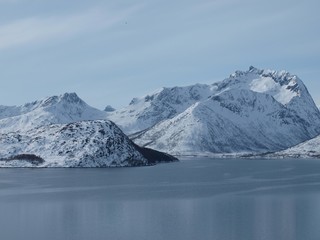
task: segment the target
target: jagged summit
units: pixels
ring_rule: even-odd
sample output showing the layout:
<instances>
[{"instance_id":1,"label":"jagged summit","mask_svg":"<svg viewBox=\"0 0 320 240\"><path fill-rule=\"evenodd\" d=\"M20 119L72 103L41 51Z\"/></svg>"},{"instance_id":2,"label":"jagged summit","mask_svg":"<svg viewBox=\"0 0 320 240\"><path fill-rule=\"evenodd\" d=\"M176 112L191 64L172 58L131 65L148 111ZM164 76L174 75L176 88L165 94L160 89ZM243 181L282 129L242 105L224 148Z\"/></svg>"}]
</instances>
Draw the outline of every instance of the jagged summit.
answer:
<instances>
[{"instance_id":1,"label":"jagged summit","mask_svg":"<svg viewBox=\"0 0 320 240\"><path fill-rule=\"evenodd\" d=\"M49 97L41 101L40 100L41 104L42 107L51 106L59 103L66 104L75 104L84 105L86 104L81 98L80 99L76 93L65 93L59 96L55 96Z\"/></svg>"},{"instance_id":2,"label":"jagged summit","mask_svg":"<svg viewBox=\"0 0 320 240\"><path fill-rule=\"evenodd\" d=\"M253 66L250 66L249 69L244 71L238 70L231 74L230 73L230 78L234 77L234 78L250 74L254 74L259 75L266 77L272 77L275 81L279 81L279 79L287 79L297 77L296 75L293 75L288 72L289 71L282 70L278 71L269 69L260 69Z\"/></svg>"},{"instance_id":3,"label":"jagged summit","mask_svg":"<svg viewBox=\"0 0 320 240\"><path fill-rule=\"evenodd\" d=\"M231 88L243 88L253 90L251 91L266 93L271 95L279 102L284 105L289 103L294 97L304 95L309 95L306 88L301 80L295 75L293 75L286 71L265 70L260 69L250 66L249 70L245 71L237 71L230 75L230 77L221 82L213 84L221 91Z\"/></svg>"},{"instance_id":4,"label":"jagged summit","mask_svg":"<svg viewBox=\"0 0 320 240\"><path fill-rule=\"evenodd\" d=\"M80 104L84 103L84 101L78 97L78 95L74 92L70 93L64 93L64 94L59 96L60 99L67 102L74 103L80 103Z\"/></svg>"},{"instance_id":5,"label":"jagged summit","mask_svg":"<svg viewBox=\"0 0 320 240\"><path fill-rule=\"evenodd\" d=\"M24 106L35 105L33 106L42 107L47 107L52 106L58 104L75 104L84 105L86 104L81 98L80 99L76 93L64 93L64 94L57 96L51 96L38 101L36 101L30 104L30 103L25 104Z\"/></svg>"}]
</instances>

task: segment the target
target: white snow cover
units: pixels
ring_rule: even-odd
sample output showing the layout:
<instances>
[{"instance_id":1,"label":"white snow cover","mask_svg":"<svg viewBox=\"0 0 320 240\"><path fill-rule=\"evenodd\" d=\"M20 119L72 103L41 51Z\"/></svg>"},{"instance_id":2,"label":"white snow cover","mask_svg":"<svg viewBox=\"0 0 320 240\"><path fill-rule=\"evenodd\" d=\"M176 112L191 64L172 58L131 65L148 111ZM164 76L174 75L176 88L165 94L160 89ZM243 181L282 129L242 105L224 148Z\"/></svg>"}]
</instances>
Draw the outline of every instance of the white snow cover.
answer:
<instances>
[{"instance_id":1,"label":"white snow cover","mask_svg":"<svg viewBox=\"0 0 320 240\"><path fill-rule=\"evenodd\" d=\"M261 152L282 150L314 137L320 133L320 113L303 83L299 78L284 71L261 70L251 67L247 72L237 71L228 78L220 82L210 85L201 85L201 90L196 98L190 97L189 90L199 87L195 86L169 89L148 97L149 101L141 99L130 105L131 111L139 114L130 116L123 128L127 131L132 132L126 128L132 124L137 131L137 123L140 118L145 118L153 123L158 122L154 125L139 125L138 128L147 127L147 129L131 136L134 141L138 144L177 155L212 153ZM177 109L174 99L183 98L183 108ZM173 111L171 115L161 114L169 109ZM124 119L128 109L123 109L122 113ZM159 100L160 93L164 94L161 99L165 99L164 103ZM139 108L142 104L148 102L148 107ZM154 107L161 103L162 109L158 112L159 108ZM171 93L176 91L180 89L177 95ZM113 115L114 120L119 116ZM154 116L160 117L157 120ZM150 112L155 113L150 116Z\"/></svg>"},{"instance_id":2,"label":"white snow cover","mask_svg":"<svg viewBox=\"0 0 320 240\"><path fill-rule=\"evenodd\" d=\"M0 161L0 167L98 167L121 166L128 166L147 165L147 160L136 148L126 135L113 123L107 120L94 120L90 121L84 121L66 124L55 124L48 126L43 126L21 133L13 132L4 134L0 134L0 159L6 159L21 154L32 154L40 157L46 161L38 165L35 165L26 160Z\"/></svg>"},{"instance_id":3,"label":"white snow cover","mask_svg":"<svg viewBox=\"0 0 320 240\"><path fill-rule=\"evenodd\" d=\"M68 123L85 120L106 119L106 113L88 105L78 97L76 93L65 93L64 95L49 97L39 101L37 101L20 106L11 106L13 107L0 106L0 133L6 133L14 131L25 131L39 126L62 123Z\"/></svg>"},{"instance_id":4,"label":"white snow cover","mask_svg":"<svg viewBox=\"0 0 320 240\"><path fill-rule=\"evenodd\" d=\"M204 100L210 96L214 90L214 86L210 86L202 84L197 84L192 86L186 87L162 88L151 94L140 98L135 98L131 101L130 105L122 109L109 113L107 118L117 123L125 133L134 133L146 129L163 120L171 118L184 111L193 104L199 101Z\"/></svg>"},{"instance_id":5,"label":"white snow cover","mask_svg":"<svg viewBox=\"0 0 320 240\"><path fill-rule=\"evenodd\" d=\"M293 91L288 91L287 88L289 86L293 86L297 83L295 81L291 81L288 85L284 85L282 86L278 83L274 81L271 77L260 77L262 78L254 79L250 84L250 90L257 92L264 93L268 93L272 95L276 100L284 105L289 103L293 97L297 96L297 93Z\"/></svg>"},{"instance_id":6,"label":"white snow cover","mask_svg":"<svg viewBox=\"0 0 320 240\"><path fill-rule=\"evenodd\" d=\"M273 154L268 155L268 156L273 157L293 157L316 158L314 157L320 158L320 135L318 136L305 142L299 144L293 147L287 149L283 151L277 152Z\"/></svg>"},{"instance_id":7,"label":"white snow cover","mask_svg":"<svg viewBox=\"0 0 320 240\"><path fill-rule=\"evenodd\" d=\"M122 129L128 133L132 133L131 138L139 145L145 146L177 155L208 155L212 154L261 152L282 150L310 139L320 134L320 112L301 80L296 76L284 71L260 70L251 66L248 71L237 71L225 80L210 85L200 84L185 87L163 88L141 98L134 98L127 108L109 112L101 111L89 106L74 93L67 93L60 96L51 97L16 107L0 106L0 158L6 158L25 153L39 155L46 160L41 166L104 166L140 164L141 159L132 163L120 157L114 158L120 151L110 155L104 144L105 139L100 137L99 130L112 123L103 119L108 118L119 124ZM31 162L15 160L17 161L0 161L0 166L6 166L20 164L28 166ZM94 145L82 145L88 139L95 139ZM135 153L131 151L125 152L124 157ZM80 126L79 132L71 126ZM62 154L57 150L61 148Z\"/></svg>"}]
</instances>

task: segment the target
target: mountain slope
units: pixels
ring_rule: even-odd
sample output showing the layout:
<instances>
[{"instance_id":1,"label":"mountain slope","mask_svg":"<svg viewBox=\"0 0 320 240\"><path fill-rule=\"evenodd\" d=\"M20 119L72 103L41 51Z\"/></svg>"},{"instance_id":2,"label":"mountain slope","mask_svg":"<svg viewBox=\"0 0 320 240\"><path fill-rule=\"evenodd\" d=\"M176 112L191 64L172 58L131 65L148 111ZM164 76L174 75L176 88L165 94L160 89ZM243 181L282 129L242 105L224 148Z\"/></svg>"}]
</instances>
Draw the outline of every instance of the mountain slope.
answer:
<instances>
[{"instance_id":1,"label":"mountain slope","mask_svg":"<svg viewBox=\"0 0 320 240\"><path fill-rule=\"evenodd\" d=\"M285 150L270 154L266 155L268 157L289 157L316 158L320 158L320 135L316 137L292 147Z\"/></svg>"},{"instance_id":2,"label":"mountain slope","mask_svg":"<svg viewBox=\"0 0 320 240\"><path fill-rule=\"evenodd\" d=\"M214 153L249 152L277 151L290 147L314 137L320 133L320 113L303 83L299 78L284 71L261 70L252 67L246 72L237 71L224 81L203 87L208 90L203 96L198 97L199 100L182 112L147 129L131 136L137 144L150 147L175 154ZM207 96L209 89L212 95Z\"/></svg>"},{"instance_id":3,"label":"mountain slope","mask_svg":"<svg viewBox=\"0 0 320 240\"><path fill-rule=\"evenodd\" d=\"M158 161L174 161L176 159L168 155L157 152L150 149L143 149L134 144L115 124L110 121L104 120L97 120L93 121L84 121L66 124L55 124L48 126L43 126L21 133L14 132L0 135L0 166L4 167L17 166L32 167L30 166L43 167L103 167L126 166L137 166L153 164ZM18 156L24 154L35 155L45 160L39 164L31 163L28 159L22 160L15 160Z\"/></svg>"},{"instance_id":4,"label":"mountain slope","mask_svg":"<svg viewBox=\"0 0 320 240\"><path fill-rule=\"evenodd\" d=\"M13 131L25 131L36 127L53 124L64 123L68 123L85 120L106 119L106 113L88 105L74 93L65 93L64 95L49 97L42 100L26 104L22 106L14 107L10 107L0 106L0 133L5 133Z\"/></svg>"}]
</instances>

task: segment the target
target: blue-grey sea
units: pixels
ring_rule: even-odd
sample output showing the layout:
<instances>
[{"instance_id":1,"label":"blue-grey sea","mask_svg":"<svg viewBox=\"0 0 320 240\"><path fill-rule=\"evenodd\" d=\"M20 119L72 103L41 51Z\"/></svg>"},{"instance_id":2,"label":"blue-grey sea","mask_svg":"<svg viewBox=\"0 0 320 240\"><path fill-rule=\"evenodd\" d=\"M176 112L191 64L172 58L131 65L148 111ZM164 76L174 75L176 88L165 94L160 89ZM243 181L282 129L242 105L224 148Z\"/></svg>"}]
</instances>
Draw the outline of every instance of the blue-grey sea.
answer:
<instances>
[{"instance_id":1,"label":"blue-grey sea","mask_svg":"<svg viewBox=\"0 0 320 240\"><path fill-rule=\"evenodd\" d=\"M0 169L0 240L7 240L116 240L269 240L320 240L320 159L290 159L273 160L251 159L231 159L187 158L178 162L147 167L100 169Z\"/></svg>"}]
</instances>

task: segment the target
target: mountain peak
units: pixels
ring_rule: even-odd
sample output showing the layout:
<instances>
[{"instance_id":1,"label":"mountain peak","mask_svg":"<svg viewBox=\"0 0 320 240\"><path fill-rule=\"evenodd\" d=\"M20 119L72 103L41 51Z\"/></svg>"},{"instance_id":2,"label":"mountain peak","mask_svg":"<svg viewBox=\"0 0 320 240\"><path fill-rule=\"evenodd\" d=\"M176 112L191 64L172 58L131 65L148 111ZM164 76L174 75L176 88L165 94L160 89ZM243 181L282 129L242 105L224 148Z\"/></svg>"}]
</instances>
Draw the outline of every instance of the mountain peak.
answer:
<instances>
[{"instance_id":1,"label":"mountain peak","mask_svg":"<svg viewBox=\"0 0 320 240\"><path fill-rule=\"evenodd\" d=\"M37 101L30 103L25 104L24 107L28 107L33 106L36 108L37 107L49 107L55 105L59 103L78 104L83 105L85 104L83 100L79 98L77 94L75 93L64 93L64 94L57 96L51 96L46 98L42 100Z\"/></svg>"},{"instance_id":2,"label":"mountain peak","mask_svg":"<svg viewBox=\"0 0 320 240\"><path fill-rule=\"evenodd\" d=\"M62 124L73 122L88 120L104 119L106 116L106 112L101 111L88 105L81 99L80 99L76 93L65 93L58 96L53 96L40 100L25 104L25 105L11 109L4 110L0 115L0 132L8 132L13 131L17 128L15 125L19 124L19 130L27 130L39 126L48 125L56 123Z\"/></svg>"},{"instance_id":3,"label":"mountain peak","mask_svg":"<svg viewBox=\"0 0 320 240\"><path fill-rule=\"evenodd\" d=\"M230 78L237 78L248 75L249 74L255 74L259 75L262 74L264 70L259 69L253 66L250 66L248 70L244 71L240 70L236 70L235 72L230 75Z\"/></svg>"},{"instance_id":4,"label":"mountain peak","mask_svg":"<svg viewBox=\"0 0 320 240\"><path fill-rule=\"evenodd\" d=\"M116 110L116 109L111 106L112 105L107 105L104 110L106 112L112 112Z\"/></svg>"},{"instance_id":5,"label":"mountain peak","mask_svg":"<svg viewBox=\"0 0 320 240\"><path fill-rule=\"evenodd\" d=\"M271 77L275 80L280 80L278 79L286 80L296 78L298 77L295 75L290 74L290 72L283 70L278 71L269 69L260 69L253 66L250 66L248 70L242 71L243 70L238 70L231 74L230 77L230 78L234 78L251 75L253 74L258 75L264 77Z\"/></svg>"},{"instance_id":6,"label":"mountain peak","mask_svg":"<svg viewBox=\"0 0 320 240\"><path fill-rule=\"evenodd\" d=\"M255 92L265 93L273 96L276 100L282 104L286 105L292 100L296 97L308 97L309 94L305 86L301 80L295 75L290 74L289 72L284 70L278 71L267 69L259 69L250 65L249 70L245 71L235 71L230 77L219 83L213 84L217 86L219 91L227 90L232 88L237 89L249 89Z\"/></svg>"},{"instance_id":7,"label":"mountain peak","mask_svg":"<svg viewBox=\"0 0 320 240\"><path fill-rule=\"evenodd\" d=\"M264 71L253 66L250 66L248 71L247 72L255 73L260 74L262 74L260 73Z\"/></svg>"},{"instance_id":8,"label":"mountain peak","mask_svg":"<svg viewBox=\"0 0 320 240\"><path fill-rule=\"evenodd\" d=\"M65 93L59 97L61 100L71 103L80 103L80 104L84 103L82 99L80 99L76 93L72 92L73 93Z\"/></svg>"},{"instance_id":9,"label":"mountain peak","mask_svg":"<svg viewBox=\"0 0 320 240\"><path fill-rule=\"evenodd\" d=\"M256 69L255 67L251 65L249 68L249 71Z\"/></svg>"}]
</instances>

